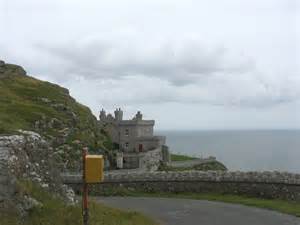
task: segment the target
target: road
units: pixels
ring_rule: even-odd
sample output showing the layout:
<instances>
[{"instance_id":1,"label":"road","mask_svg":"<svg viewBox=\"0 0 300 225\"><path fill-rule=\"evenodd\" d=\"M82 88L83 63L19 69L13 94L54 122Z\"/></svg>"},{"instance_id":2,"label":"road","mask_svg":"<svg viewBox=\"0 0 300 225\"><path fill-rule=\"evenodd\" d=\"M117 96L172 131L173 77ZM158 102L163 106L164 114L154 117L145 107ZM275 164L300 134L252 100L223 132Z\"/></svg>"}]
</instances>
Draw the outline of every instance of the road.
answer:
<instances>
[{"instance_id":1,"label":"road","mask_svg":"<svg viewBox=\"0 0 300 225\"><path fill-rule=\"evenodd\" d=\"M138 211L155 219L163 225L300 225L300 219L295 217L279 213L273 211L233 204L200 200L175 199L167 198L118 197L102 197L97 199L97 201L116 208Z\"/></svg>"}]
</instances>

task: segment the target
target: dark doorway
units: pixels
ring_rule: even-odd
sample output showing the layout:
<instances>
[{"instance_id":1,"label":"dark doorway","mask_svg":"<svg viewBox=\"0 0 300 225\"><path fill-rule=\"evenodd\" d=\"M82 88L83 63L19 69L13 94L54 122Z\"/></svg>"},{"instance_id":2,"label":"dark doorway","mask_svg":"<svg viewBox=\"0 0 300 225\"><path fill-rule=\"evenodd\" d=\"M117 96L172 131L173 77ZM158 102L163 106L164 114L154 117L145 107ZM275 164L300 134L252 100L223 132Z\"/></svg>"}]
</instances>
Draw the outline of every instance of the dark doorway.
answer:
<instances>
[{"instance_id":1,"label":"dark doorway","mask_svg":"<svg viewBox=\"0 0 300 225\"><path fill-rule=\"evenodd\" d=\"M139 152L142 152L143 150L143 144L139 144Z\"/></svg>"}]
</instances>

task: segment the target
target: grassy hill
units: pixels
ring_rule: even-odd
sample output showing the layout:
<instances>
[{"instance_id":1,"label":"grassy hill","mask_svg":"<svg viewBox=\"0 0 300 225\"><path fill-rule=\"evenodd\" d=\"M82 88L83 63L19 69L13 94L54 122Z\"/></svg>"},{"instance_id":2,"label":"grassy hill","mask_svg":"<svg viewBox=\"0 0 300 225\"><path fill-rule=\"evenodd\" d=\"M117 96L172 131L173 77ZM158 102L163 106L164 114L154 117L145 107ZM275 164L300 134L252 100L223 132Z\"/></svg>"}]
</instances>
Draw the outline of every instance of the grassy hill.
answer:
<instances>
[{"instance_id":1,"label":"grassy hill","mask_svg":"<svg viewBox=\"0 0 300 225\"><path fill-rule=\"evenodd\" d=\"M80 156L80 150L82 146L88 146L90 150L96 152L100 149L105 149L109 148L109 138L105 134L97 125L97 120L92 114L89 108L79 103L69 95L68 90L55 84L39 80L26 75L25 70L19 66L10 64L6 64L1 61L0 64L0 135L17 133L18 129L35 131L45 137L53 146L63 160L67 161L70 167L74 166L72 161Z\"/></svg>"},{"instance_id":2,"label":"grassy hill","mask_svg":"<svg viewBox=\"0 0 300 225\"><path fill-rule=\"evenodd\" d=\"M172 153L171 156L171 161L184 161L197 159L198 158L194 157L186 155L180 154L176 154Z\"/></svg>"}]
</instances>

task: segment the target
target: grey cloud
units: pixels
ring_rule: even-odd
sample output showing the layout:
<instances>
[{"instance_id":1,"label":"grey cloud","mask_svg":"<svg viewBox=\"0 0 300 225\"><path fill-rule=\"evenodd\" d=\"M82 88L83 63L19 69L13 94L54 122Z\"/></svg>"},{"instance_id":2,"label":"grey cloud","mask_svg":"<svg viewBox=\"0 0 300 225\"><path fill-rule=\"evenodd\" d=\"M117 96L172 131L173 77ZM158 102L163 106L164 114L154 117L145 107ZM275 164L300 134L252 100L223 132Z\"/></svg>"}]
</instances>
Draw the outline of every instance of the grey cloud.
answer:
<instances>
[{"instance_id":1,"label":"grey cloud","mask_svg":"<svg viewBox=\"0 0 300 225\"><path fill-rule=\"evenodd\" d=\"M300 81L296 77L279 82L279 86L268 80L269 88L264 83L268 81L263 82L252 76L246 75L243 77L230 76L224 77L215 77L212 79L208 79L203 83L199 83L187 84L183 86L177 86L167 81L156 78L139 76L134 77L125 77L119 80L101 81L95 79L92 85L88 80L77 84L74 90L79 89L91 97L96 103L91 105L103 104L106 105L135 105L175 103L202 105L221 106L239 108L271 108L275 106L298 101L300 93L296 87L300 87ZM289 85L292 80L293 86Z\"/></svg>"},{"instance_id":2,"label":"grey cloud","mask_svg":"<svg viewBox=\"0 0 300 225\"><path fill-rule=\"evenodd\" d=\"M64 72L68 74L78 74L88 79L108 78L115 79L128 76L136 76L141 75L151 77L156 77L170 82L176 85L185 85L193 82L198 78L204 76L210 76L216 73L231 73L240 74L253 68L251 61L247 59L240 60L238 57L231 59L227 58L227 49L219 47L206 48L197 43L189 43L188 41L179 45L166 43L154 43L156 46L152 48L147 47L147 43L143 46L136 44L132 41L118 43L118 42L97 39L86 43L77 42L60 46L54 46L52 47L39 45L38 48L46 51L54 57L59 58L65 62Z\"/></svg>"},{"instance_id":3,"label":"grey cloud","mask_svg":"<svg viewBox=\"0 0 300 225\"><path fill-rule=\"evenodd\" d=\"M136 0L130 5L113 0L106 3L95 1L88 2L67 0L54 0L36 4L41 1L34 0L24 3L11 0L6 9L8 13L0 13L0 24L6 31L0 37L0 53L5 61L19 64L28 70L28 74L60 84L69 88L76 98L92 107L96 112L100 104L141 105L159 105L152 110L157 111L166 103L192 104L194 108L209 105L227 106L236 108L269 108L299 101L300 95L299 64L297 60L299 32L295 34L294 25L300 20L296 15L300 8L283 0L252 1L247 3L234 0L223 2L217 1L168 1L167 5L158 0L146 2ZM292 104L288 108L293 111Z\"/></svg>"}]
</instances>

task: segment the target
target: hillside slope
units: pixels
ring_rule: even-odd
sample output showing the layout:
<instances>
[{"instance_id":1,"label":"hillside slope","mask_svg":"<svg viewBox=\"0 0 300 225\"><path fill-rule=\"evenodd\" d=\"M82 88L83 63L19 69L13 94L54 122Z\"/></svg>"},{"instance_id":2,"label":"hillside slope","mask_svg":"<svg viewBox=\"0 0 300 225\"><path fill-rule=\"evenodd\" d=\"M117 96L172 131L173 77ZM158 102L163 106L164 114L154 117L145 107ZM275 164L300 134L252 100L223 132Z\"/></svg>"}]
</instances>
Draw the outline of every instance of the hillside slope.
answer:
<instances>
[{"instance_id":1,"label":"hillside slope","mask_svg":"<svg viewBox=\"0 0 300 225\"><path fill-rule=\"evenodd\" d=\"M10 64L6 64L0 60L0 135L11 134L17 133L18 129L35 131L48 140L54 148L55 151L60 155L67 167L76 167L76 163L73 159L77 159L81 156L80 150L82 146L88 146L90 150L96 152L100 149L107 149L105 143L109 143L109 138L100 129L97 125L97 120L92 114L89 108L79 103L69 95L69 91L55 84L39 80L26 75L25 70L19 66Z\"/></svg>"}]
</instances>

